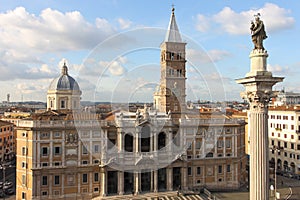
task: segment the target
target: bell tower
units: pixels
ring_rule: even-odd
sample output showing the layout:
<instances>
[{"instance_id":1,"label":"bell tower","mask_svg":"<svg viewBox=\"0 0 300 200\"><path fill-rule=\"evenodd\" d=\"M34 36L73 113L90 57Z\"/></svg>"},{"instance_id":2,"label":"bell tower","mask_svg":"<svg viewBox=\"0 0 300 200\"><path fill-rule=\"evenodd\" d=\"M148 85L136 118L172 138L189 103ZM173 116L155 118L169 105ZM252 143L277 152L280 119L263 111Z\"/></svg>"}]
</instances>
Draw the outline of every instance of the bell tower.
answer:
<instances>
[{"instance_id":1,"label":"bell tower","mask_svg":"<svg viewBox=\"0 0 300 200\"><path fill-rule=\"evenodd\" d=\"M185 111L186 105L186 95L185 91L186 87L185 80L186 82L186 69L185 65L186 61L185 56L186 54L185 49L186 43L182 42L182 40L175 18L174 8L172 8L172 12L167 32L164 40L160 47L161 49L161 61L160 59L161 71L160 84L157 89L154 95L154 105L157 110L165 113L180 114Z\"/></svg>"}]
</instances>

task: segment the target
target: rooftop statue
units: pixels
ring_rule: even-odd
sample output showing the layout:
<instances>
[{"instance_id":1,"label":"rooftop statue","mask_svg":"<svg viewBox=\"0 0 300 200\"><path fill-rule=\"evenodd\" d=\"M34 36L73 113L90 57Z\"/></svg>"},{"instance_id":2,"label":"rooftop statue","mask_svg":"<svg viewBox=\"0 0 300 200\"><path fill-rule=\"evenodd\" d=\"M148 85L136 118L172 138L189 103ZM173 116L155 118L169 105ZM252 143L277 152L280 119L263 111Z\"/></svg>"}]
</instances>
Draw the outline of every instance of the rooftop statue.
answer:
<instances>
[{"instance_id":1,"label":"rooftop statue","mask_svg":"<svg viewBox=\"0 0 300 200\"><path fill-rule=\"evenodd\" d=\"M267 38L266 31L265 33L265 28L263 23L264 22L260 20L260 13L259 13L255 15L254 14L255 20L255 22L251 21L251 25L250 29L251 31L252 41L254 44L254 49L259 49L264 50L263 44L263 40Z\"/></svg>"}]
</instances>

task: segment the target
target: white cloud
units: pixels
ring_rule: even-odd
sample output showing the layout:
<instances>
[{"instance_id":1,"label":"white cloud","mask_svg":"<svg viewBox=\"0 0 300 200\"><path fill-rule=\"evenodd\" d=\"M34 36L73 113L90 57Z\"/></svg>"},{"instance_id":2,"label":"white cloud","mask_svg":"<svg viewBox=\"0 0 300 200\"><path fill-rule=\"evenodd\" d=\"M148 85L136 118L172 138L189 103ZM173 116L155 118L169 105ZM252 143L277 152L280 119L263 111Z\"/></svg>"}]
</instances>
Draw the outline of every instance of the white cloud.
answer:
<instances>
[{"instance_id":1,"label":"white cloud","mask_svg":"<svg viewBox=\"0 0 300 200\"><path fill-rule=\"evenodd\" d=\"M130 28L132 24L132 21L125 19L121 18L117 18L119 19L117 20L119 24L121 30L122 28L122 30Z\"/></svg>"},{"instance_id":2,"label":"white cloud","mask_svg":"<svg viewBox=\"0 0 300 200\"><path fill-rule=\"evenodd\" d=\"M127 58L125 57L119 57L119 58L110 62L111 61L100 61L99 64L102 68L108 69L111 75L118 76L120 76L124 74L126 70L125 69L123 66L127 61Z\"/></svg>"},{"instance_id":3,"label":"white cloud","mask_svg":"<svg viewBox=\"0 0 300 200\"><path fill-rule=\"evenodd\" d=\"M220 50L211 50L207 51L195 49L187 49L186 54L187 52L187 57L188 61L194 64L209 63L217 62L231 55L230 54L230 53L226 51Z\"/></svg>"},{"instance_id":4,"label":"white cloud","mask_svg":"<svg viewBox=\"0 0 300 200\"><path fill-rule=\"evenodd\" d=\"M267 66L267 70L273 72L271 73L282 74L289 74L289 68L288 66L272 65L268 64Z\"/></svg>"},{"instance_id":5,"label":"white cloud","mask_svg":"<svg viewBox=\"0 0 300 200\"><path fill-rule=\"evenodd\" d=\"M207 31L209 27L208 23L209 25L213 22L220 25L222 30L230 34L242 35L243 34L249 34L250 32L249 30L250 22L253 18L254 14L261 13L262 17L261 17L265 24L267 32L273 32L282 30L287 29L293 27L295 22L294 18L290 16L290 11L284 8L282 8L275 4L271 3L267 3L261 8L255 9L251 9L246 11L236 12L229 7L225 7L218 13L212 16L206 16L198 15L197 18L196 28L200 31Z\"/></svg>"},{"instance_id":6,"label":"white cloud","mask_svg":"<svg viewBox=\"0 0 300 200\"><path fill-rule=\"evenodd\" d=\"M197 16L197 20L196 29L201 32L205 32L209 30L210 26L210 19L207 17L201 14L198 14Z\"/></svg>"}]
</instances>

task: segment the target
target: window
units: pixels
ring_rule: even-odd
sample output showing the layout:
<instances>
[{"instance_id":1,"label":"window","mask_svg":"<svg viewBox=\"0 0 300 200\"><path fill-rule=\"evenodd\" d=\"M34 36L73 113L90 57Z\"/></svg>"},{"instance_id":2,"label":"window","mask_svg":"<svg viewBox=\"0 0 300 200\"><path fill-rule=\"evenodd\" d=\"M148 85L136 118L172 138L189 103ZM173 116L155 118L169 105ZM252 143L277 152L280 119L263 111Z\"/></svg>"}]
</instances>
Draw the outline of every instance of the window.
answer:
<instances>
[{"instance_id":1,"label":"window","mask_svg":"<svg viewBox=\"0 0 300 200\"><path fill-rule=\"evenodd\" d=\"M200 175L201 173L201 167L197 167L197 175Z\"/></svg>"},{"instance_id":2,"label":"window","mask_svg":"<svg viewBox=\"0 0 300 200\"><path fill-rule=\"evenodd\" d=\"M42 147L42 152L41 150L42 156L48 156L48 147Z\"/></svg>"},{"instance_id":3,"label":"window","mask_svg":"<svg viewBox=\"0 0 300 200\"><path fill-rule=\"evenodd\" d=\"M197 141L196 144L196 149L200 149L201 147L201 141Z\"/></svg>"},{"instance_id":4,"label":"window","mask_svg":"<svg viewBox=\"0 0 300 200\"><path fill-rule=\"evenodd\" d=\"M98 182L99 180L99 173L94 173L94 182Z\"/></svg>"},{"instance_id":5,"label":"window","mask_svg":"<svg viewBox=\"0 0 300 200\"><path fill-rule=\"evenodd\" d=\"M82 148L82 154L88 154L88 152L86 147L83 143Z\"/></svg>"},{"instance_id":6,"label":"window","mask_svg":"<svg viewBox=\"0 0 300 200\"><path fill-rule=\"evenodd\" d=\"M294 135L291 135L291 139L294 139Z\"/></svg>"},{"instance_id":7,"label":"window","mask_svg":"<svg viewBox=\"0 0 300 200\"><path fill-rule=\"evenodd\" d=\"M59 185L60 183L60 179L58 175L55 175L54 178L54 185Z\"/></svg>"},{"instance_id":8,"label":"window","mask_svg":"<svg viewBox=\"0 0 300 200\"><path fill-rule=\"evenodd\" d=\"M230 172L231 170L231 165L227 165L227 172Z\"/></svg>"},{"instance_id":9,"label":"window","mask_svg":"<svg viewBox=\"0 0 300 200\"><path fill-rule=\"evenodd\" d=\"M83 160L82 163L83 165L87 165L88 163L88 161L87 160Z\"/></svg>"},{"instance_id":10,"label":"window","mask_svg":"<svg viewBox=\"0 0 300 200\"><path fill-rule=\"evenodd\" d=\"M84 174L82 174L82 181L83 183L87 183L88 181L88 177L86 173Z\"/></svg>"},{"instance_id":11,"label":"window","mask_svg":"<svg viewBox=\"0 0 300 200\"><path fill-rule=\"evenodd\" d=\"M226 140L226 148L231 148L231 140Z\"/></svg>"},{"instance_id":12,"label":"window","mask_svg":"<svg viewBox=\"0 0 300 200\"><path fill-rule=\"evenodd\" d=\"M219 165L218 168L218 173L222 173L223 169L222 171L222 165Z\"/></svg>"},{"instance_id":13,"label":"window","mask_svg":"<svg viewBox=\"0 0 300 200\"><path fill-rule=\"evenodd\" d=\"M60 162L54 162L54 166L60 166Z\"/></svg>"},{"instance_id":14,"label":"window","mask_svg":"<svg viewBox=\"0 0 300 200\"><path fill-rule=\"evenodd\" d=\"M55 138L57 138L61 137L61 133L59 132L55 132L54 135Z\"/></svg>"},{"instance_id":15,"label":"window","mask_svg":"<svg viewBox=\"0 0 300 200\"><path fill-rule=\"evenodd\" d=\"M192 174L192 168L190 167L188 167L188 176L191 176Z\"/></svg>"},{"instance_id":16,"label":"window","mask_svg":"<svg viewBox=\"0 0 300 200\"><path fill-rule=\"evenodd\" d=\"M42 167L47 167L48 165L48 163L47 162L43 162L42 165Z\"/></svg>"},{"instance_id":17,"label":"window","mask_svg":"<svg viewBox=\"0 0 300 200\"><path fill-rule=\"evenodd\" d=\"M97 186L95 189L94 187L94 192L98 192L99 190L99 188Z\"/></svg>"},{"instance_id":18,"label":"window","mask_svg":"<svg viewBox=\"0 0 300 200\"><path fill-rule=\"evenodd\" d=\"M294 125L291 125L291 130L294 130Z\"/></svg>"},{"instance_id":19,"label":"window","mask_svg":"<svg viewBox=\"0 0 300 200\"><path fill-rule=\"evenodd\" d=\"M27 148L26 147L22 147L22 154L23 156L27 155Z\"/></svg>"},{"instance_id":20,"label":"window","mask_svg":"<svg viewBox=\"0 0 300 200\"><path fill-rule=\"evenodd\" d=\"M22 164L22 168L27 168L27 163L23 161Z\"/></svg>"},{"instance_id":21,"label":"window","mask_svg":"<svg viewBox=\"0 0 300 200\"><path fill-rule=\"evenodd\" d=\"M25 200L26 198L26 193L24 192L22 192L22 200Z\"/></svg>"},{"instance_id":22,"label":"window","mask_svg":"<svg viewBox=\"0 0 300 200\"><path fill-rule=\"evenodd\" d=\"M287 152L284 152L284 156L287 157Z\"/></svg>"},{"instance_id":23,"label":"window","mask_svg":"<svg viewBox=\"0 0 300 200\"><path fill-rule=\"evenodd\" d=\"M22 177L22 185L26 185L26 175L23 174Z\"/></svg>"},{"instance_id":24,"label":"window","mask_svg":"<svg viewBox=\"0 0 300 200\"><path fill-rule=\"evenodd\" d=\"M65 108L65 101L63 100L61 100L61 108Z\"/></svg>"},{"instance_id":25,"label":"window","mask_svg":"<svg viewBox=\"0 0 300 200\"><path fill-rule=\"evenodd\" d=\"M284 148L287 148L287 142L284 142Z\"/></svg>"},{"instance_id":26,"label":"window","mask_svg":"<svg viewBox=\"0 0 300 200\"><path fill-rule=\"evenodd\" d=\"M23 132L22 135L22 137L27 137L27 133L25 132Z\"/></svg>"},{"instance_id":27,"label":"window","mask_svg":"<svg viewBox=\"0 0 300 200\"><path fill-rule=\"evenodd\" d=\"M42 196L44 196L48 195L47 192L48 191L42 191Z\"/></svg>"},{"instance_id":28,"label":"window","mask_svg":"<svg viewBox=\"0 0 300 200\"><path fill-rule=\"evenodd\" d=\"M49 138L49 133L42 132L44 133L41 133L40 137L41 135L41 138Z\"/></svg>"},{"instance_id":29,"label":"window","mask_svg":"<svg viewBox=\"0 0 300 200\"><path fill-rule=\"evenodd\" d=\"M287 134L284 134L284 138L287 138ZM286 148L286 147L285 146L285 148Z\"/></svg>"},{"instance_id":30,"label":"window","mask_svg":"<svg viewBox=\"0 0 300 200\"><path fill-rule=\"evenodd\" d=\"M94 145L94 153L99 153L99 145Z\"/></svg>"},{"instance_id":31,"label":"window","mask_svg":"<svg viewBox=\"0 0 300 200\"><path fill-rule=\"evenodd\" d=\"M218 140L217 145L218 148L223 148L223 140Z\"/></svg>"},{"instance_id":32,"label":"window","mask_svg":"<svg viewBox=\"0 0 300 200\"><path fill-rule=\"evenodd\" d=\"M291 143L291 149L294 149L294 143Z\"/></svg>"},{"instance_id":33,"label":"window","mask_svg":"<svg viewBox=\"0 0 300 200\"><path fill-rule=\"evenodd\" d=\"M42 185L44 185L44 186L48 184L48 177L46 176L42 176Z\"/></svg>"},{"instance_id":34,"label":"window","mask_svg":"<svg viewBox=\"0 0 300 200\"><path fill-rule=\"evenodd\" d=\"M274 140L271 140L271 145L274 146Z\"/></svg>"},{"instance_id":35,"label":"window","mask_svg":"<svg viewBox=\"0 0 300 200\"><path fill-rule=\"evenodd\" d=\"M55 146L57 147L54 147L54 154L56 155L60 155L61 153L61 148L59 146Z\"/></svg>"}]
</instances>

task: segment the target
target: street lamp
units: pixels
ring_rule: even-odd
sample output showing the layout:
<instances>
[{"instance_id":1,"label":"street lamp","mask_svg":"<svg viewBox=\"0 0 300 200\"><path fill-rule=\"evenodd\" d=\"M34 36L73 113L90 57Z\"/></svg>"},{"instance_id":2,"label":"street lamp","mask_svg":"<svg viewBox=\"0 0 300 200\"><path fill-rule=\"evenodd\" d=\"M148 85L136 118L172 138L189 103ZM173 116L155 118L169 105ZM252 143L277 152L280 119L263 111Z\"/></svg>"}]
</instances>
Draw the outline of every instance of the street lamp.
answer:
<instances>
[{"instance_id":1,"label":"street lamp","mask_svg":"<svg viewBox=\"0 0 300 200\"><path fill-rule=\"evenodd\" d=\"M274 196L275 198L273 199L277 200L277 176L276 177L277 173L276 175L277 171L277 156L278 152L279 152L285 148L279 146L275 146L275 145L271 148L269 149L273 151L274 151L275 155L274 170L274 190L275 194Z\"/></svg>"}]
</instances>

